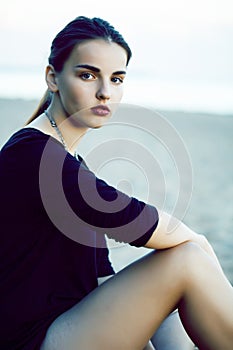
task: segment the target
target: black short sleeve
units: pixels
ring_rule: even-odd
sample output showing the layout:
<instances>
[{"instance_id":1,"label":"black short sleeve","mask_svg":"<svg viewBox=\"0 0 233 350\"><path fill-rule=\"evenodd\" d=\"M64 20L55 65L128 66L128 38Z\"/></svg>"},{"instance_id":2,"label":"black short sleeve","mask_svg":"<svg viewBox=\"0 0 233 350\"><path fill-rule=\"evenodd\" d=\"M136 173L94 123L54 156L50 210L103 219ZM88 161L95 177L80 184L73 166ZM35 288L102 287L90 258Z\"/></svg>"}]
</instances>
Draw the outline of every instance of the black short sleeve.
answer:
<instances>
[{"instance_id":1,"label":"black short sleeve","mask_svg":"<svg viewBox=\"0 0 233 350\"><path fill-rule=\"evenodd\" d=\"M75 160L71 157L67 155L63 170L63 186L66 197L73 210L83 222L87 223L92 229L98 232L106 233L108 237L120 242L124 242L139 247L144 246L149 239L156 228L158 223L158 213L156 208L137 199L129 196L116 189L97 177L81 162Z\"/></svg>"}]
</instances>

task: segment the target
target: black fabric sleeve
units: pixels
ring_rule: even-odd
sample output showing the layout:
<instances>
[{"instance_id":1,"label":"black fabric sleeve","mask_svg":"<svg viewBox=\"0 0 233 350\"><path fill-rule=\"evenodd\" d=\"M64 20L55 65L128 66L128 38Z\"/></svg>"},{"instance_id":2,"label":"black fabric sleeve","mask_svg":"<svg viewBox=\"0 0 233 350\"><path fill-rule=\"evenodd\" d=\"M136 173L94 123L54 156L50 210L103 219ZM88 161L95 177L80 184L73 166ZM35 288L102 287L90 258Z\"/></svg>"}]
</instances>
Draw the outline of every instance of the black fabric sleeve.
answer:
<instances>
[{"instance_id":1,"label":"black fabric sleeve","mask_svg":"<svg viewBox=\"0 0 233 350\"><path fill-rule=\"evenodd\" d=\"M132 198L112 187L102 180L97 178L85 165L75 163L70 158L65 165L64 174L64 185L65 191L68 201L73 209L83 221L89 224L98 232L106 233L109 237L121 242L125 242L137 247L144 246L147 242L156 228L158 223L158 213L156 208L134 198ZM71 185L74 191L71 191Z\"/></svg>"},{"instance_id":2,"label":"black fabric sleeve","mask_svg":"<svg viewBox=\"0 0 233 350\"><path fill-rule=\"evenodd\" d=\"M57 153L57 146L54 142L50 147L48 151L46 150L48 160L43 159L44 177L46 181L46 202L51 196L51 208L55 216L71 226L76 224L72 217L75 215L79 226L85 228L79 231L85 232L88 236L88 230L104 234L106 233L108 237L120 242L124 242L139 247L145 245L151 236L158 224L158 213L155 207L128 196L120 191L109 185L104 181L96 177L94 173L89 170L84 163L77 160L65 151Z\"/></svg>"}]
</instances>

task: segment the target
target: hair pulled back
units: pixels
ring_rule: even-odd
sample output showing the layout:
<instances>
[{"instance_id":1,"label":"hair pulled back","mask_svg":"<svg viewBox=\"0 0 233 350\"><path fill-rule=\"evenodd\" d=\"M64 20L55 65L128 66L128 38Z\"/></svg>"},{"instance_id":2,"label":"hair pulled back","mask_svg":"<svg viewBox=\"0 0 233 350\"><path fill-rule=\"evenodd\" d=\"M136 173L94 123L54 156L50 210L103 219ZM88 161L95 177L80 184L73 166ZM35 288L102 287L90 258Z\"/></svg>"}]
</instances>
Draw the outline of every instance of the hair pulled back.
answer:
<instances>
[{"instance_id":1,"label":"hair pulled back","mask_svg":"<svg viewBox=\"0 0 233 350\"><path fill-rule=\"evenodd\" d=\"M131 51L128 45L120 33L110 24L106 21L100 18L94 17L95 18L90 18L83 16L79 16L69 23L57 34L52 43L50 55L48 59L49 64L53 66L56 72L61 72L66 61L69 57L74 47L80 43L87 40L96 39L102 39L119 44L123 48L124 48L127 54L127 66L132 55ZM44 95L39 104L36 110L30 119L27 123L29 123L36 118L47 109L51 102L52 94L48 89Z\"/></svg>"}]
</instances>

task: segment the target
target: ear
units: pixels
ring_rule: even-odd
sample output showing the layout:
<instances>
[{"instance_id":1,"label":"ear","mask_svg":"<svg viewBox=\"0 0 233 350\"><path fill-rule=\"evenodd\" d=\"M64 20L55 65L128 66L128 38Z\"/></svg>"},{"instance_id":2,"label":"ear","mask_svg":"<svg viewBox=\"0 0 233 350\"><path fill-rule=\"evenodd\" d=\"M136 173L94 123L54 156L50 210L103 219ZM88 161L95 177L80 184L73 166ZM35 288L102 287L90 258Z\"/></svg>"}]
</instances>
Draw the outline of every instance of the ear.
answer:
<instances>
[{"instance_id":1,"label":"ear","mask_svg":"<svg viewBox=\"0 0 233 350\"><path fill-rule=\"evenodd\" d=\"M46 68L46 80L49 91L53 92L57 92L58 90L56 74L54 67L52 65L48 65Z\"/></svg>"}]
</instances>

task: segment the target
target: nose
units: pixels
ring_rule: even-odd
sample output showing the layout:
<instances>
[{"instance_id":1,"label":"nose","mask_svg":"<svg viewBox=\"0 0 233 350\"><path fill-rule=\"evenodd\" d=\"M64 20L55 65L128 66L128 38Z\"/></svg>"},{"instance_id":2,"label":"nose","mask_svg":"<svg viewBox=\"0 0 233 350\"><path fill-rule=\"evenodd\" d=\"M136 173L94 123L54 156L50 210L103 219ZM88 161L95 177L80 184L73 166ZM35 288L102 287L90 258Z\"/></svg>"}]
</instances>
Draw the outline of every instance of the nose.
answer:
<instances>
[{"instance_id":1,"label":"nose","mask_svg":"<svg viewBox=\"0 0 233 350\"><path fill-rule=\"evenodd\" d=\"M101 82L101 83L96 94L97 99L101 101L102 99L102 101L106 101L110 99L111 95L110 88L109 84L106 82Z\"/></svg>"}]
</instances>

